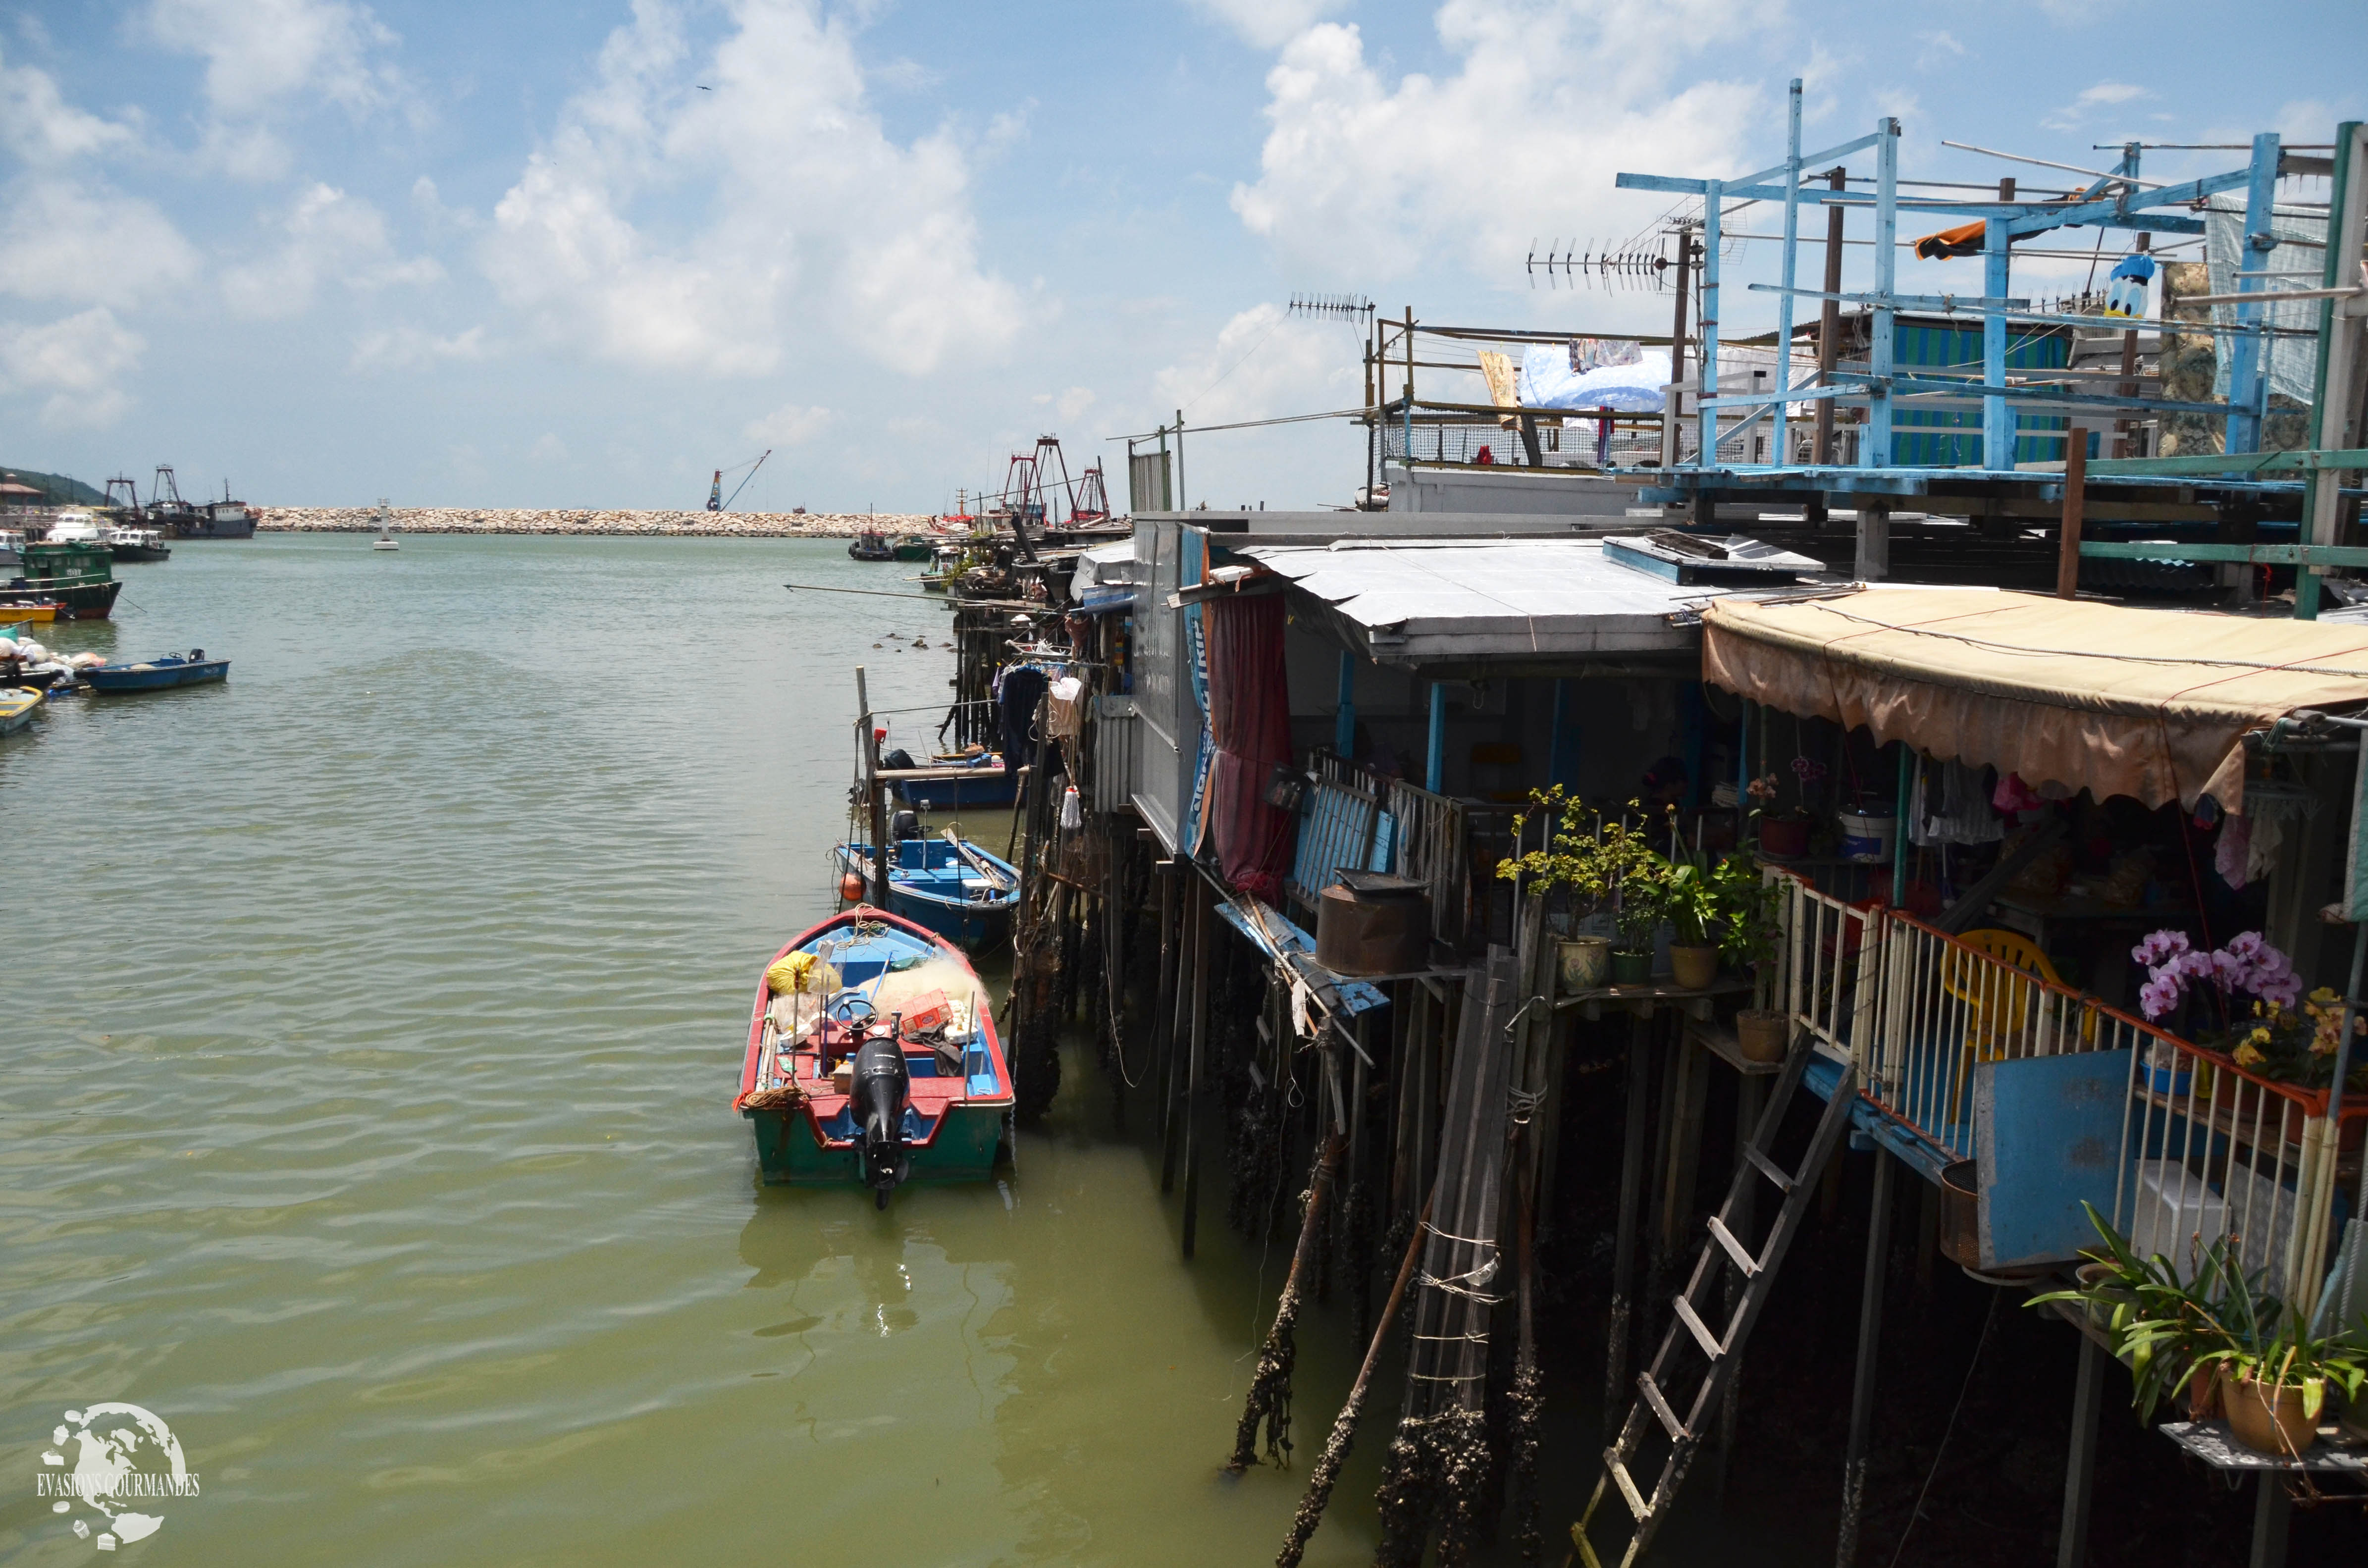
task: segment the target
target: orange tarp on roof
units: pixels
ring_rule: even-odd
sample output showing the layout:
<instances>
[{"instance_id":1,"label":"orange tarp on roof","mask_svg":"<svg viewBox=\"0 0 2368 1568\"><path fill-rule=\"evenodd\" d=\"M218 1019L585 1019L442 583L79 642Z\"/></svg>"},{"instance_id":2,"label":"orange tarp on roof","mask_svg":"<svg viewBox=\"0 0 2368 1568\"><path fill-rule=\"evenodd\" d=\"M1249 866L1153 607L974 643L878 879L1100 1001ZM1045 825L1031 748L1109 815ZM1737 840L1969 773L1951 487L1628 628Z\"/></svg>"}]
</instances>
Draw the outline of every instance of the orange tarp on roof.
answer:
<instances>
[{"instance_id":1,"label":"orange tarp on roof","mask_svg":"<svg viewBox=\"0 0 2368 1568\"><path fill-rule=\"evenodd\" d=\"M2368 703L2368 627L2148 609L1986 590L1868 588L1808 600L1715 599L1702 610L1704 681L1780 710L1871 729L1879 741L1906 740L1931 756L2012 770L2032 785L2052 782L2157 806L2174 799L2190 807L2207 792L2231 812L2243 811L2244 735L2303 709L2346 710Z\"/></svg>"}]
</instances>

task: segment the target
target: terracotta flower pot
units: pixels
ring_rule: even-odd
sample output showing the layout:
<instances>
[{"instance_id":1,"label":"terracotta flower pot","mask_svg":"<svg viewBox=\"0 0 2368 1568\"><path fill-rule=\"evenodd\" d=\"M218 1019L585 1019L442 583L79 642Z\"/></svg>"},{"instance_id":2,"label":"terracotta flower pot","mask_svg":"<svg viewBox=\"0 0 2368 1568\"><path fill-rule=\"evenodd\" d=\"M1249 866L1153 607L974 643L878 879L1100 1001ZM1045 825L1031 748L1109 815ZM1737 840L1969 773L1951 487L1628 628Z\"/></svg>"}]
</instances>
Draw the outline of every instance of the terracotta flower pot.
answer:
<instances>
[{"instance_id":1,"label":"terracotta flower pot","mask_svg":"<svg viewBox=\"0 0 2368 1568\"><path fill-rule=\"evenodd\" d=\"M1610 954L1610 975L1613 985L1630 985L1649 983L1654 956L1649 952L1630 952L1615 950Z\"/></svg>"},{"instance_id":2,"label":"terracotta flower pot","mask_svg":"<svg viewBox=\"0 0 2368 1568\"><path fill-rule=\"evenodd\" d=\"M1568 994L1598 989L1605 985L1610 965L1611 943L1608 938L1595 937L1566 939L1557 944L1557 969L1562 989Z\"/></svg>"},{"instance_id":3,"label":"terracotta flower pot","mask_svg":"<svg viewBox=\"0 0 2368 1568\"><path fill-rule=\"evenodd\" d=\"M1669 950L1674 979L1679 987L1693 990L1706 989L1716 980L1719 965L1719 949L1714 946L1672 946Z\"/></svg>"},{"instance_id":4,"label":"terracotta flower pot","mask_svg":"<svg viewBox=\"0 0 2368 1568\"><path fill-rule=\"evenodd\" d=\"M2220 1391L2219 1364L2214 1362L2197 1369L2189 1381L2186 1391L2186 1397L2191 1420L2199 1421L2213 1419L2220 1414Z\"/></svg>"},{"instance_id":5,"label":"terracotta flower pot","mask_svg":"<svg viewBox=\"0 0 2368 1568\"><path fill-rule=\"evenodd\" d=\"M2317 1443L2316 1422L2305 1414L2304 1391L2298 1386L2283 1385L2272 1390L2248 1373L2223 1381L2221 1404L2232 1433L2239 1442L2260 1453L2281 1456L2300 1455Z\"/></svg>"},{"instance_id":6,"label":"terracotta flower pot","mask_svg":"<svg viewBox=\"0 0 2368 1568\"><path fill-rule=\"evenodd\" d=\"M1759 821L1759 846L1762 855L1788 858L1796 858L1806 854L1812 824L1808 818L1777 818L1763 816Z\"/></svg>"},{"instance_id":7,"label":"terracotta flower pot","mask_svg":"<svg viewBox=\"0 0 2368 1568\"><path fill-rule=\"evenodd\" d=\"M1758 1062L1778 1062L1783 1060L1790 1043L1791 1019L1787 1014L1776 1010L1745 1009L1736 1015L1736 1029L1739 1051L1745 1059Z\"/></svg>"}]
</instances>

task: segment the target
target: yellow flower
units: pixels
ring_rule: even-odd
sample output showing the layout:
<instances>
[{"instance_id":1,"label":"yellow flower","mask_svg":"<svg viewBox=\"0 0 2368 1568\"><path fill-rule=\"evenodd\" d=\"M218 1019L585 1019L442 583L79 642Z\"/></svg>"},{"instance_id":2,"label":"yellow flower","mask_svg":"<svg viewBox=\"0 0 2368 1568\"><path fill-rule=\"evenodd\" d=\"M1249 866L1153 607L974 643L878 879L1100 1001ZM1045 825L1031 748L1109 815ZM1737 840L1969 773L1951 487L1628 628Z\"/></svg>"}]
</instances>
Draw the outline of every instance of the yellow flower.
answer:
<instances>
[{"instance_id":1,"label":"yellow flower","mask_svg":"<svg viewBox=\"0 0 2368 1568\"><path fill-rule=\"evenodd\" d=\"M2238 1064L2248 1067L2258 1065L2265 1060L2265 1056L2249 1040L2239 1045L2232 1055Z\"/></svg>"},{"instance_id":2,"label":"yellow flower","mask_svg":"<svg viewBox=\"0 0 2368 1568\"><path fill-rule=\"evenodd\" d=\"M2323 986L2311 991L2308 999L2313 1002L2324 1005L2336 1000L2336 994L2331 988Z\"/></svg>"},{"instance_id":3,"label":"yellow flower","mask_svg":"<svg viewBox=\"0 0 2368 1568\"><path fill-rule=\"evenodd\" d=\"M2254 1029L2248 1038L2249 1042L2255 1045L2267 1045L2272 1038L2271 1030L2264 1026Z\"/></svg>"}]
</instances>

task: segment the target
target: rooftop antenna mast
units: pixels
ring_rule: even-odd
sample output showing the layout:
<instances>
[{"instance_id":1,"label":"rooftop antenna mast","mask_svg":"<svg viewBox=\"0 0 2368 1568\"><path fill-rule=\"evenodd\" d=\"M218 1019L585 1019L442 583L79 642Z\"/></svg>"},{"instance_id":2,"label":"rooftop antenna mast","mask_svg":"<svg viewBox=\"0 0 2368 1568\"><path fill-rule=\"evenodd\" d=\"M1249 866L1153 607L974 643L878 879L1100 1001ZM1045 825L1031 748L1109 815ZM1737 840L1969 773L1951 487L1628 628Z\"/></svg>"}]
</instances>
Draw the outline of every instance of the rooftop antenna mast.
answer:
<instances>
[{"instance_id":1,"label":"rooftop antenna mast","mask_svg":"<svg viewBox=\"0 0 2368 1568\"><path fill-rule=\"evenodd\" d=\"M1375 307L1371 300L1357 292L1338 294L1294 293L1290 297L1288 315L1308 319L1335 319L1357 325L1361 330L1369 327Z\"/></svg>"}]
</instances>

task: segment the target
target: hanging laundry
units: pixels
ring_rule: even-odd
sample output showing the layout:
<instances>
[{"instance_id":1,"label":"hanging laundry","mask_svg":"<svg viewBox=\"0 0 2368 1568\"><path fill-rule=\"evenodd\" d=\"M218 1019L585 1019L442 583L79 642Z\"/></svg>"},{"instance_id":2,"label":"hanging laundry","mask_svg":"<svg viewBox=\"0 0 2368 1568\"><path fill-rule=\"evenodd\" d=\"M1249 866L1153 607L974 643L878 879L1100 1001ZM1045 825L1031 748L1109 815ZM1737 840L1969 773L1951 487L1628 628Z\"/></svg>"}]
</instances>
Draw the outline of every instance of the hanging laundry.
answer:
<instances>
[{"instance_id":1,"label":"hanging laundry","mask_svg":"<svg viewBox=\"0 0 2368 1568\"><path fill-rule=\"evenodd\" d=\"M1918 846L1994 844L2004 837L2004 827L1992 806L1987 767L1954 760L1939 763L1920 762L1915 778L1909 840Z\"/></svg>"},{"instance_id":2,"label":"hanging laundry","mask_svg":"<svg viewBox=\"0 0 2368 1568\"><path fill-rule=\"evenodd\" d=\"M2149 284L2157 272L2157 265L2151 256L2139 251L2124 257L2110 273L2104 315L2134 318L2145 316Z\"/></svg>"},{"instance_id":3,"label":"hanging laundry","mask_svg":"<svg viewBox=\"0 0 2368 1568\"><path fill-rule=\"evenodd\" d=\"M1921 237L1915 244L1915 254L1924 259L1943 259L1981 254L1986 246L1986 222L1976 221L1970 223Z\"/></svg>"},{"instance_id":4,"label":"hanging laundry","mask_svg":"<svg viewBox=\"0 0 2368 1568\"><path fill-rule=\"evenodd\" d=\"M2040 810L2044 803L2040 795L2014 773L2007 773L2000 778L1991 800L1992 806L2000 812L2010 813Z\"/></svg>"},{"instance_id":5,"label":"hanging laundry","mask_svg":"<svg viewBox=\"0 0 2368 1568\"><path fill-rule=\"evenodd\" d=\"M2233 890L2241 890L2248 881L2250 824L2247 817L2231 815L2226 821L2218 836L2214 850L2214 864L2216 874Z\"/></svg>"}]
</instances>

